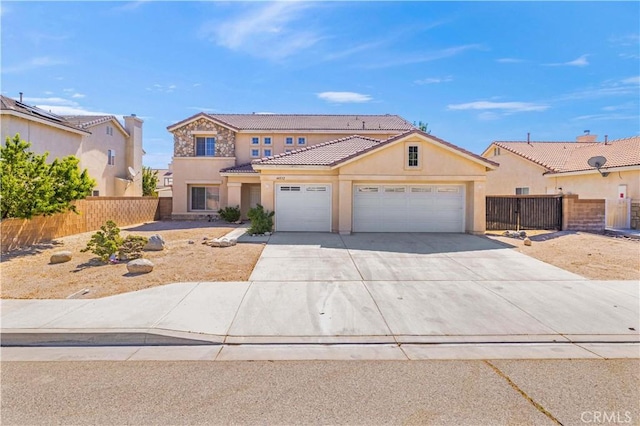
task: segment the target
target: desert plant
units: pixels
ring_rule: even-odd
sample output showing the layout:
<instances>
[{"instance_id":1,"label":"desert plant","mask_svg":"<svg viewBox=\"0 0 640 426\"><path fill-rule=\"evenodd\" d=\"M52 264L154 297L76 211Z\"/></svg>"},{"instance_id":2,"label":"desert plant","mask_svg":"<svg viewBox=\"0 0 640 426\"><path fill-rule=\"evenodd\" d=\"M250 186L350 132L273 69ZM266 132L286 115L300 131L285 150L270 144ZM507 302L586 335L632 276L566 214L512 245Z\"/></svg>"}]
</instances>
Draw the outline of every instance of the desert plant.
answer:
<instances>
[{"instance_id":1,"label":"desert plant","mask_svg":"<svg viewBox=\"0 0 640 426\"><path fill-rule=\"evenodd\" d=\"M149 167L143 167L142 182L143 196L149 196L158 197L158 192L157 194L156 189L158 182L158 171L154 170Z\"/></svg>"},{"instance_id":2,"label":"desert plant","mask_svg":"<svg viewBox=\"0 0 640 426\"><path fill-rule=\"evenodd\" d=\"M235 222L236 222L240 219L241 213L239 206L234 207L230 207L228 206L218 211L219 216L224 220L230 223Z\"/></svg>"},{"instance_id":3,"label":"desert plant","mask_svg":"<svg viewBox=\"0 0 640 426\"><path fill-rule=\"evenodd\" d=\"M147 237L132 235L128 235L124 240L119 248L118 253L119 260L124 260L137 259L143 257L143 250L148 241Z\"/></svg>"},{"instance_id":4,"label":"desert plant","mask_svg":"<svg viewBox=\"0 0 640 426\"><path fill-rule=\"evenodd\" d=\"M85 252L90 251L100 257L101 260L105 262L109 261L110 257L116 253L122 245L123 241L122 237L119 235L120 231L114 221L108 220L105 225L101 226L100 230L93 234L87 245L81 252Z\"/></svg>"},{"instance_id":5,"label":"desert plant","mask_svg":"<svg viewBox=\"0 0 640 426\"><path fill-rule=\"evenodd\" d=\"M250 209L247 215L251 222L251 226L248 230L248 233L253 234L262 234L266 232L271 232L273 227L273 220L274 212L265 211L262 205L258 204L255 208Z\"/></svg>"}]
</instances>

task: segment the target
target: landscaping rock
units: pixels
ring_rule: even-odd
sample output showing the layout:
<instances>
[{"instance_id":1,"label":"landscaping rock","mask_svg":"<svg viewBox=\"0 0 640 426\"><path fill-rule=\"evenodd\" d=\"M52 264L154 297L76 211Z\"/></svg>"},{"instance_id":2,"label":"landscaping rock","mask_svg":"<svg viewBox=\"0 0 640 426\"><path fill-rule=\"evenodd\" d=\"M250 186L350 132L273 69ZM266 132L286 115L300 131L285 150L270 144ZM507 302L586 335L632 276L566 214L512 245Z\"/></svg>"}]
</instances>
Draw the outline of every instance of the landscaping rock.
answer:
<instances>
[{"instance_id":1,"label":"landscaping rock","mask_svg":"<svg viewBox=\"0 0 640 426\"><path fill-rule=\"evenodd\" d=\"M531 240L527 237L524 240L524 245L527 246L531 246L532 244Z\"/></svg>"},{"instance_id":2,"label":"landscaping rock","mask_svg":"<svg viewBox=\"0 0 640 426\"><path fill-rule=\"evenodd\" d=\"M127 263L127 269L129 273L133 274L137 274L148 273L152 271L154 267L154 265L150 260L146 259L136 259Z\"/></svg>"},{"instance_id":3,"label":"landscaping rock","mask_svg":"<svg viewBox=\"0 0 640 426\"><path fill-rule=\"evenodd\" d=\"M70 251L58 251L60 252L55 252L51 255L50 259L50 263L53 264L64 263L70 261L72 258L72 252Z\"/></svg>"},{"instance_id":4,"label":"landscaping rock","mask_svg":"<svg viewBox=\"0 0 640 426\"><path fill-rule=\"evenodd\" d=\"M164 238L160 235L159 234L155 234L150 237L149 238L147 243L144 248L145 251L162 251L165 247L165 242Z\"/></svg>"},{"instance_id":5,"label":"landscaping rock","mask_svg":"<svg viewBox=\"0 0 640 426\"><path fill-rule=\"evenodd\" d=\"M237 244L237 240L238 239L234 238L220 237L222 238L217 238L209 241L206 243L212 247L228 247L233 246Z\"/></svg>"}]
</instances>

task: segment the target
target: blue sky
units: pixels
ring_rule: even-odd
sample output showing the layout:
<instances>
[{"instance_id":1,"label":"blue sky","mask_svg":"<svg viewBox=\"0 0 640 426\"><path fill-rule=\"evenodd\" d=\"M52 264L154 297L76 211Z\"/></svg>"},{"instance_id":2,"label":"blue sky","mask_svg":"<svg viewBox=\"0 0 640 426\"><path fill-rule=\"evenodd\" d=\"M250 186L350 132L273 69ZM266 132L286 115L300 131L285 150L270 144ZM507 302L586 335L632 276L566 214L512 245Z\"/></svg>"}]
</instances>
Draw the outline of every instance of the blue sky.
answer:
<instances>
[{"instance_id":1,"label":"blue sky","mask_svg":"<svg viewBox=\"0 0 640 426\"><path fill-rule=\"evenodd\" d=\"M432 134L479 154L494 140L525 140L529 131L533 140L573 140L587 128L601 140L629 137L640 133L640 2L168 2L154 1L120 2L1 2L1 89L3 94L16 99L22 90L25 102L62 114L136 114L144 119L145 166L164 168L172 157L173 141L165 127L199 112L244 113L398 114L412 122L427 121Z\"/></svg>"}]
</instances>

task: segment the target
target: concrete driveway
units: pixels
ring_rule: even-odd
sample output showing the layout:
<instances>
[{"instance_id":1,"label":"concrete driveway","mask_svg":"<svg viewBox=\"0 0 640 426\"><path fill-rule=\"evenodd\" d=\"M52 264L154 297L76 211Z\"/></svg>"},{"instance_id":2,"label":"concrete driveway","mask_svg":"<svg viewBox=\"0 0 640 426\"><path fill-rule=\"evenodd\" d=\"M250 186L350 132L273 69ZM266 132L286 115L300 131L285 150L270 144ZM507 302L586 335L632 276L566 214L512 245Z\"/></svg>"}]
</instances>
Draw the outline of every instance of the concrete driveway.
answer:
<instances>
[{"instance_id":1,"label":"concrete driveway","mask_svg":"<svg viewBox=\"0 0 640 426\"><path fill-rule=\"evenodd\" d=\"M271 236L250 278L251 281L347 281L354 280L377 281L410 281L489 280L509 281L538 280L583 280L584 278L517 252L500 243L484 237L462 234L389 233L364 233L345 236L326 233L277 233Z\"/></svg>"}]
</instances>

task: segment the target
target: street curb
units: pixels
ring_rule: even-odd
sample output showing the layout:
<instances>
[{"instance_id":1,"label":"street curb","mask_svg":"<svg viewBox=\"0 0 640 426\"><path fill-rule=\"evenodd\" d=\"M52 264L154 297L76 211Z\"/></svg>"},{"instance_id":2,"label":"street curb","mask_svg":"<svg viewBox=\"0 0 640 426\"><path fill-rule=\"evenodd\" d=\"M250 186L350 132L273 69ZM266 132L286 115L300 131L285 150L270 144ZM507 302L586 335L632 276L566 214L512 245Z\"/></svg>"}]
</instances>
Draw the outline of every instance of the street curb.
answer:
<instances>
[{"instance_id":1,"label":"street curb","mask_svg":"<svg viewBox=\"0 0 640 426\"><path fill-rule=\"evenodd\" d=\"M182 346L221 345L224 341L224 336L220 336L165 330L128 329L93 330L87 329L57 329L47 330L25 329L16 329L12 330L1 330L0 335L0 347L7 347L67 346L71 347L92 346Z\"/></svg>"}]
</instances>

